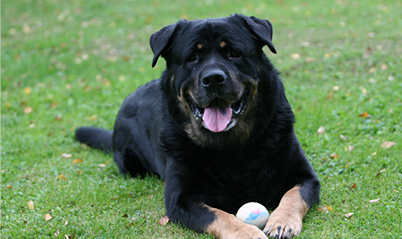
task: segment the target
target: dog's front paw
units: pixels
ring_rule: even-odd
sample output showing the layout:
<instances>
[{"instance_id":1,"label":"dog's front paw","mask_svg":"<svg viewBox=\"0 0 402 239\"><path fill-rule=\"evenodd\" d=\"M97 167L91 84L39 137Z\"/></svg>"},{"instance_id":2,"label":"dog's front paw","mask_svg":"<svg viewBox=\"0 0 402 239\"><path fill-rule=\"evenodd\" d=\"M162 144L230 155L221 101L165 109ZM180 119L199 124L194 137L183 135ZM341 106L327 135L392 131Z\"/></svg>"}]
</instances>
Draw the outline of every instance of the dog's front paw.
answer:
<instances>
[{"instance_id":1,"label":"dog's front paw","mask_svg":"<svg viewBox=\"0 0 402 239\"><path fill-rule=\"evenodd\" d=\"M241 239L268 239L264 232L255 226L243 223L245 225L242 225L235 230L227 234L228 237L224 237L226 238Z\"/></svg>"},{"instance_id":2,"label":"dog's front paw","mask_svg":"<svg viewBox=\"0 0 402 239\"><path fill-rule=\"evenodd\" d=\"M255 226L244 223L238 219L233 215L225 212L221 210L214 208L208 207L215 215L215 220L207 227L206 231L214 236L219 239L268 239L264 232Z\"/></svg>"},{"instance_id":3,"label":"dog's front paw","mask_svg":"<svg viewBox=\"0 0 402 239\"><path fill-rule=\"evenodd\" d=\"M275 238L291 238L295 236L299 235L302 229L302 218L300 218L300 215L289 213L291 212L283 212L275 210L270 216L269 220L266 226L263 231L270 237Z\"/></svg>"}]
</instances>

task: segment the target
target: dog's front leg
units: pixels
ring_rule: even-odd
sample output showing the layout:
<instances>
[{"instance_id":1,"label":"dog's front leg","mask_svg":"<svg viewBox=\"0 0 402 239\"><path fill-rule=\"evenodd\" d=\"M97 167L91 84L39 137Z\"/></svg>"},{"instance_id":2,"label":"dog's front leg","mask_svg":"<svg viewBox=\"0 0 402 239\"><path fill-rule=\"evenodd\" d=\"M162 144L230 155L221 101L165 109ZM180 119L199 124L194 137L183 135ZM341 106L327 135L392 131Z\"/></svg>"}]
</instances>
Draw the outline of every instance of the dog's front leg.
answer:
<instances>
[{"instance_id":1,"label":"dog's front leg","mask_svg":"<svg viewBox=\"0 0 402 239\"><path fill-rule=\"evenodd\" d=\"M259 229L255 226L244 223L237 219L234 215L230 214L218 209L209 207L209 210L215 214L215 220L207 226L206 232L213 235L217 238L234 239L264 239L268 237Z\"/></svg>"},{"instance_id":2,"label":"dog's front leg","mask_svg":"<svg viewBox=\"0 0 402 239\"><path fill-rule=\"evenodd\" d=\"M196 193L197 189L193 187L191 188L186 188L182 183L178 184L175 179L169 178L171 179L166 181L165 194L165 203L168 217L173 222L184 226L195 231L202 232L206 232L213 235L219 239L267 239L267 236L259 229L255 226L243 223L233 215L216 208L211 207L202 202L202 195Z\"/></svg>"},{"instance_id":3,"label":"dog's front leg","mask_svg":"<svg viewBox=\"0 0 402 239\"><path fill-rule=\"evenodd\" d=\"M302 229L302 222L303 218L306 214L309 209L309 207L305 200L302 196L301 189L304 185L297 185L285 193L280 202L279 206L274 210L270 216L266 226L263 231L269 236L275 238L290 238L296 235L299 235ZM320 190L318 185L316 188L312 187L311 192L310 197L317 195L317 198L308 198L312 202L318 202L318 193L315 193L316 190Z\"/></svg>"},{"instance_id":4,"label":"dog's front leg","mask_svg":"<svg viewBox=\"0 0 402 239\"><path fill-rule=\"evenodd\" d=\"M206 232L213 235L219 239L266 239L268 238L263 231L262 231L255 226L243 223L233 215L218 209L210 207L204 204L200 204L196 207L194 203L186 210L183 208L176 208L174 212L167 213L169 217L174 223L182 224L190 229L200 232Z\"/></svg>"}]
</instances>

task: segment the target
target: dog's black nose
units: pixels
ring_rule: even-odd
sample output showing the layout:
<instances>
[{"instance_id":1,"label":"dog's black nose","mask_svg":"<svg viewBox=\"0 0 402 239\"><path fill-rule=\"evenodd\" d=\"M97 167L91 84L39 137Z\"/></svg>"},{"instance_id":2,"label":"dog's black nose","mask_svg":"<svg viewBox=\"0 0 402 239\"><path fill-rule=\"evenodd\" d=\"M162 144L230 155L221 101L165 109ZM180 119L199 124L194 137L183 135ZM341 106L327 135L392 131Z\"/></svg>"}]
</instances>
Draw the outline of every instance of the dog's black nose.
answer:
<instances>
[{"instance_id":1,"label":"dog's black nose","mask_svg":"<svg viewBox=\"0 0 402 239\"><path fill-rule=\"evenodd\" d=\"M206 71L201 75L201 82L203 86L209 88L213 89L218 87L226 81L226 76L225 72L219 69L214 69Z\"/></svg>"}]
</instances>

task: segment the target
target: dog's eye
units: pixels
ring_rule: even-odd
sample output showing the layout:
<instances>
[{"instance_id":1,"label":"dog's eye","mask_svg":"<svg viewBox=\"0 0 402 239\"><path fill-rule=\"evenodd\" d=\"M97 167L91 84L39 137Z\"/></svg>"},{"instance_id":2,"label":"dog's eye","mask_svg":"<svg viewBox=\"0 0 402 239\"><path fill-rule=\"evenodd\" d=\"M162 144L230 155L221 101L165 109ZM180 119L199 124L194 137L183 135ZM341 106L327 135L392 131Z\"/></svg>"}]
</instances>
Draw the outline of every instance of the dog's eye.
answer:
<instances>
[{"instance_id":1,"label":"dog's eye","mask_svg":"<svg viewBox=\"0 0 402 239\"><path fill-rule=\"evenodd\" d=\"M229 53L229 57L232 58L240 58L241 56L237 51L231 50Z\"/></svg>"},{"instance_id":2,"label":"dog's eye","mask_svg":"<svg viewBox=\"0 0 402 239\"><path fill-rule=\"evenodd\" d=\"M197 61L198 58L196 54L195 53L191 55L190 56L187 60L188 63L191 63Z\"/></svg>"}]
</instances>

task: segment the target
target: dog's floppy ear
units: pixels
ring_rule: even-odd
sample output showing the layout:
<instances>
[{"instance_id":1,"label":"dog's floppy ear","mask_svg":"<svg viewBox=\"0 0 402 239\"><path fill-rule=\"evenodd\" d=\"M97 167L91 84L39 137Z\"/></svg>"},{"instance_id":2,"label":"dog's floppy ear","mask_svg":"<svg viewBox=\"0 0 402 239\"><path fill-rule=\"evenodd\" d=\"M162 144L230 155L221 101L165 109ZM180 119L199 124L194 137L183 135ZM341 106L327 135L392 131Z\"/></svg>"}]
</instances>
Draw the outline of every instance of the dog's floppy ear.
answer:
<instances>
[{"instance_id":1,"label":"dog's floppy ear","mask_svg":"<svg viewBox=\"0 0 402 239\"><path fill-rule=\"evenodd\" d=\"M172 37L176 31L177 27L183 20L180 21L174 24L169 25L163 28L157 32L151 35L150 40L150 45L154 55L152 63L153 68L156 64L163 51L169 48L171 44Z\"/></svg>"},{"instance_id":2,"label":"dog's floppy ear","mask_svg":"<svg viewBox=\"0 0 402 239\"><path fill-rule=\"evenodd\" d=\"M277 53L272 42L272 36L273 32L272 28L272 24L267 20L262 19L254 17L255 16L249 17L241 15L235 15L241 17L244 19L253 35L265 45L267 45L271 51L275 54Z\"/></svg>"}]
</instances>

